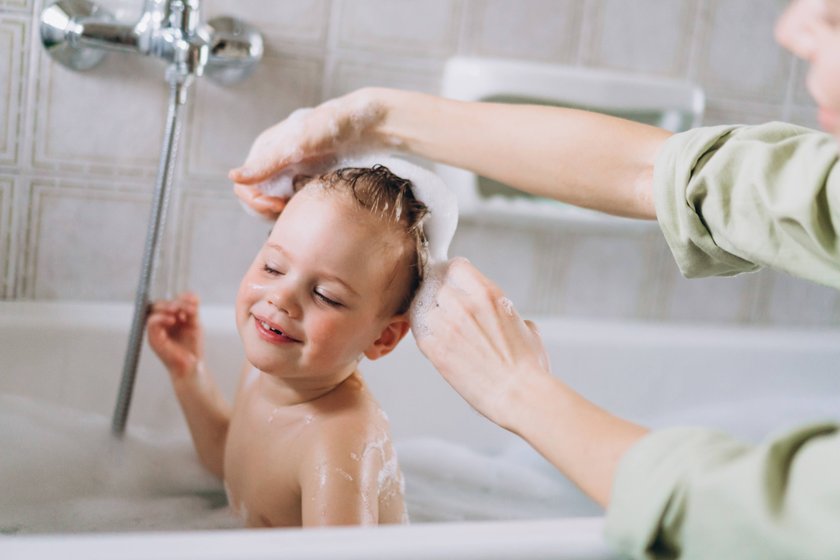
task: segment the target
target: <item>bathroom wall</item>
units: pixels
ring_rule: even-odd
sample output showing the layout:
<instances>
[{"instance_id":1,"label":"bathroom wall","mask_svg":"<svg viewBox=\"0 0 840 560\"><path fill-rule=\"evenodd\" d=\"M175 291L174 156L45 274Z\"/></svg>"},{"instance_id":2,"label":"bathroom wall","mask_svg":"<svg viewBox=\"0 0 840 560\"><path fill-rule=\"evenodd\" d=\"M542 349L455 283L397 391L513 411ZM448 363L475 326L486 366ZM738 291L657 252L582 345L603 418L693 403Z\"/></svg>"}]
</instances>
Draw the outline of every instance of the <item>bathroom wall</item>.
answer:
<instances>
[{"instance_id":1,"label":"bathroom wall","mask_svg":"<svg viewBox=\"0 0 840 560\"><path fill-rule=\"evenodd\" d=\"M503 57L609 69L691 80L703 86L708 96L707 124L781 119L815 126L814 108L803 86L803 67L774 43L771 29L786 0L271 0L204 0L205 15L233 14L259 25L267 41L266 59L251 81L229 89L201 80L192 89L158 290L158 295L191 288L209 302L231 302L241 274L269 228L244 213L232 197L225 171L242 161L255 134L295 110L369 84L437 92L445 59L456 54ZM49 300L131 300L135 288L162 133L167 92L160 61L113 53L99 68L85 74L69 72L46 57L36 36L41 0L0 0L0 298ZM469 257L502 286L523 312L578 316L731 323L840 325L839 292L766 271L729 279L685 280L680 276L658 232L591 234L561 226L510 227L464 220L452 251ZM113 0L103 3L122 18L133 18L142 2Z\"/></svg>"}]
</instances>

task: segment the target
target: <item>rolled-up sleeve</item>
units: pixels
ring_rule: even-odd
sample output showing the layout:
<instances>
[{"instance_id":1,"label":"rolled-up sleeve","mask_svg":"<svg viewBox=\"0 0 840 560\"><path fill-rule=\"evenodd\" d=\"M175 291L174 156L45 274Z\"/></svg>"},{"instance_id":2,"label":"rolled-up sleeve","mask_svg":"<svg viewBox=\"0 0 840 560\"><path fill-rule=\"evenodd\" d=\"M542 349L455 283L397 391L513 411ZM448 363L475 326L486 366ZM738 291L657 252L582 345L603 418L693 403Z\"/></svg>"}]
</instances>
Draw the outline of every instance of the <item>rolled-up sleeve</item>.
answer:
<instances>
[{"instance_id":1,"label":"rolled-up sleeve","mask_svg":"<svg viewBox=\"0 0 840 560\"><path fill-rule=\"evenodd\" d=\"M806 426L769 439L763 444L754 446L739 442L724 434L696 428L674 428L649 434L627 453L619 466L607 514L606 537L617 550L634 558L651 559L749 558L798 560L840 558L840 433L836 424L825 423Z\"/></svg>"},{"instance_id":2,"label":"rolled-up sleeve","mask_svg":"<svg viewBox=\"0 0 840 560\"><path fill-rule=\"evenodd\" d=\"M686 277L738 274L769 266L840 289L840 172L837 143L831 135L784 123L770 123L758 126L727 126L700 128L675 135L667 141L657 159L654 170L654 197L658 221L680 269Z\"/></svg>"}]
</instances>

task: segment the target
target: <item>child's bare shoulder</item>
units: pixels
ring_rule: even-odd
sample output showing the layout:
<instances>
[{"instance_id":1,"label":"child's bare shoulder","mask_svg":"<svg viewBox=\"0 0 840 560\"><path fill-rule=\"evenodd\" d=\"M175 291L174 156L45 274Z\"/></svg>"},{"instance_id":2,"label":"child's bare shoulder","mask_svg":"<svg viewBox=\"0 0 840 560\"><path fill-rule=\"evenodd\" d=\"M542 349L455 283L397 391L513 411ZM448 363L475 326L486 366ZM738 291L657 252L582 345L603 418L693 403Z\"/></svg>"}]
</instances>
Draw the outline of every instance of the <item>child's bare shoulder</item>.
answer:
<instances>
[{"instance_id":1,"label":"child's bare shoulder","mask_svg":"<svg viewBox=\"0 0 840 560\"><path fill-rule=\"evenodd\" d=\"M361 456L373 445L390 444L390 431L387 417L376 401L367 390L363 383L353 383L342 389L343 393L335 395L335 399L313 418L312 434L307 453L311 460L343 463L347 461L358 463Z\"/></svg>"}]
</instances>

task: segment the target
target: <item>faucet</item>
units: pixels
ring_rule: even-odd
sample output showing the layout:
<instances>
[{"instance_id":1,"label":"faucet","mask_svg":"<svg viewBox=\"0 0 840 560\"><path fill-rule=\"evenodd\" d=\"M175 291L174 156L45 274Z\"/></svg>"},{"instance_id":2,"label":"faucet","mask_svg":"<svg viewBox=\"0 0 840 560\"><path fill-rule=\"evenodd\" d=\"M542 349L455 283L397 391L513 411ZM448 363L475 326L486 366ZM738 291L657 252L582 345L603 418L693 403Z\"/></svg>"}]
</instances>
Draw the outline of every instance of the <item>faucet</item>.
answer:
<instances>
[{"instance_id":1,"label":"faucet","mask_svg":"<svg viewBox=\"0 0 840 560\"><path fill-rule=\"evenodd\" d=\"M235 83L247 77L255 68L263 53L262 38L258 31L244 22L225 16L214 18L204 25L200 21L200 0L145 0L142 14L135 23L118 22L112 14L89 0L60 0L43 9L40 20L40 32L42 43L52 58L73 70L87 70L99 64L109 51L133 52L162 59L168 63L166 74L167 81L188 85L193 79L206 73L210 78L224 84Z\"/></svg>"},{"instance_id":2,"label":"faucet","mask_svg":"<svg viewBox=\"0 0 840 560\"><path fill-rule=\"evenodd\" d=\"M200 23L200 0L145 0L140 18L134 23L120 23L108 12L89 0L59 0L43 9L40 19L41 42L51 57L63 65L75 70L87 70L99 64L109 51L133 52L160 58L167 62L165 77L170 87L170 100L146 240L120 387L112 421L112 432L119 437L124 434L150 305L150 292L158 260L161 235L164 227L180 135L181 108L186 102L188 89L193 79L204 74L222 84L233 84L246 78L255 68L263 53L262 37L256 29L234 18L224 16L212 19L205 25Z\"/></svg>"}]
</instances>

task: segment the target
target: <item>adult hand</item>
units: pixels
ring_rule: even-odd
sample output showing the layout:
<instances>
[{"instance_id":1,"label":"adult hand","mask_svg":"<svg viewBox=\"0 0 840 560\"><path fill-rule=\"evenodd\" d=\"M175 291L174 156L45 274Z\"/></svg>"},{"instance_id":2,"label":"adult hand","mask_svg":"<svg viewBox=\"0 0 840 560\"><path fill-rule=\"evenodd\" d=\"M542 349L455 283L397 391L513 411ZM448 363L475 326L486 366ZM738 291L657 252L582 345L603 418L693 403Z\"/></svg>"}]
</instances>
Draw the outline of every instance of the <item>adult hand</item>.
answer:
<instances>
[{"instance_id":1,"label":"adult hand","mask_svg":"<svg viewBox=\"0 0 840 560\"><path fill-rule=\"evenodd\" d=\"M517 414L516 397L532 382L550 375L548 359L541 339L534 325L522 319L500 289L464 258L456 258L449 263L436 296L436 303L426 310L426 316L421 318L424 326L415 329L415 336L420 349L455 390L479 412L498 425L514 431Z\"/></svg>"},{"instance_id":2,"label":"adult hand","mask_svg":"<svg viewBox=\"0 0 840 560\"><path fill-rule=\"evenodd\" d=\"M384 105L376 100L371 90L361 90L324 103L313 109L303 109L294 112L286 119L262 132L254 142L244 164L229 172L229 178L235 182L235 194L247 205L259 214L269 218L275 217L282 211L287 199L262 193L256 185L282 173L296 174L315 174L334 164L341 156L354 155L381 148L383 143L374 134L375 125L383 119L385 112Z\"/></svg>"}]
</instances>

